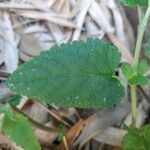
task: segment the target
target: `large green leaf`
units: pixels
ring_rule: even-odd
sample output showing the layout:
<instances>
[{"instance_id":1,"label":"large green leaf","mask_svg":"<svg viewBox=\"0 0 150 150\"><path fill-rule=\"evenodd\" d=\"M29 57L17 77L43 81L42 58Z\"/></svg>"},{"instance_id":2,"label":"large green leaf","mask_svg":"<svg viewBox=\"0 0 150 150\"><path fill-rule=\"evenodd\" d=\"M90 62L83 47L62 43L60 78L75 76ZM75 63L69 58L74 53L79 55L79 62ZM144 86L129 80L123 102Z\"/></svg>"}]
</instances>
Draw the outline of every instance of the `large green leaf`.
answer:
<instances>
[{"instance_id":1,"label":"large green leaf","mask_svg":"<svg viewBox=\"0 0 150 150\"><path fill-rule=\"evenodd\" d=\"M15 120L11 120L7 115L4 116L1 127L1 132L3 132L5 134L13 141L19 146L23 148L25 150L39 150L41 149L37 139L33 132L32 127L29 122L24 116L19 114L15 114L14 119Z\"/></svg>"},{"instance_id":2,"label":"large green leaf","mask_svg":"<svg viewBox=\"0 0 150 150\"><path fill-rule=\"evenodd\" d=\"M138 5L141 6L148 6L148 0L121 0L122 3L127 6L131 7L138 6Z\"/></svg>"},{"instance_id":3,"label":"large green leaf","mask_svg":"<svg viewBox=\"0 0 150 150\"><path fill-rule=\"evenodd\" d=\"M112 77L115 69L119 63L121 55L117 48L113 46L108 42L97 39L89 38L86 42L82 41L75 41L70 44L63 44L59 46L54 47L47 51L42 52L40 55L33 58L26 63L20 66L18 70L13 73L7 82L8 86L13 90L20 94L26 95L26 96L37 99L50 104L53 104L64 107L64 106L75 107L92 107L111 106L119 101L124 95L124 89L118 80Z\"/></svg>"},{"instance_id":4,"label":"large green leaf","mask_svg":"<svg viewBox=\"0 0 150 150\"><path fill-rule=\"evenodd\" d=\"M127 133L123 139L122 143L123 149L124 150L150 150L150 145L149 147L150 141L150 125L147 125L139 129L137 128L132 128L134 127L129 128Z\"/></svg>"}]
</instances>

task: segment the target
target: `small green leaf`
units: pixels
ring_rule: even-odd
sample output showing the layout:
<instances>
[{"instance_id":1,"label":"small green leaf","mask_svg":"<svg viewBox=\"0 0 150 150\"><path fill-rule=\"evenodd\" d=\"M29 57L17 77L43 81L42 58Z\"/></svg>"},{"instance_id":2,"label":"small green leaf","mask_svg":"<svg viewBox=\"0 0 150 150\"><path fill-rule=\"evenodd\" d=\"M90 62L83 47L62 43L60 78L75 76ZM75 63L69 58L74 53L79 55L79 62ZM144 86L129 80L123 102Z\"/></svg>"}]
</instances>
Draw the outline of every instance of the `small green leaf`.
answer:
<instances>
[{"instance_id":1,"label":"small green leaf","mask_svg":"<svg viewBox=\"0 0 150 150\"><path fill-rule=\"evenodd\" d=\"M149 144L150 142L150 125L147 125L143 127L139 129L140 128L135 128L133 127L129 129L128 130L127 134L124 137L122 142L122 146L124 150L150 150Z\"/></svg>"},{"instance_id":2,"label":"small green leaf","mask_svg":"<svg viewBox=\"0 0 150 150\"><path fill-rule=\"evenodd\" d=\"M23 115L17 114L15 114L14 121L12 121L9 117L5 116L4 117L2 122L1 131L5 134L13 141L19 146L20 146L25 150L39 150L41 149L37 139L33 132L32 128L27 118L26 119Z\"/></svg>"},{"instance_id":3,"label":"small green leaf","mask_svg":"<svg viewBox=\"0 0 150 150\"><path fill-rule=\"evenodd\" d=\"M133 77L134 78L129 79L129 83L133 85L145 85L149 82L148 81L147 77L146 77L142 75L138 74Z\"/></svg>"},{"instance_id":4,"label":"small green leaf","mask_svg":"<svg viewBox=\"0 0 150 150\"><path fill-rule=\"evenodd\" d=\"M9 104L7 103L5 104L0 104L0 112L4 113L10 120L14 120L14 113L11 108Z\"/></svg>"},{"instance_id":5,"label":"small green leaf","mask_svg":"<svg viewBox=\"0 0 150 150\"><path fill-rule=\"evenodd\" d=\"M145 72L148 68L148 62L144 59L142 60L140 60L137 66L137 73L140 74L144 74Z\"/></svg>"},{"instance_id":6,"label":"small green leaf","mask_svg":"<svg viewBox=\"0 0 150 150\"><path fill-rule=\"evenodd\" d=\"M129 130L130 128L128 125L124 124L123 125L123 129L125 130Z\"/></svg>"},{"instance_id":7,"label":"small green leaf","mask_svg":"<svg viewBox=\"0 0 150 150\"><path fill-rule=\"evenodd\" d=\"M123 74L127 79L131 79L135 74L136 73L134 69L129 63L125 62L122 64L122 70Z\"/></svg>"},{"instance_id":8,"label":"small green leaf","mask_svg":"<svg viewBox=\"0 0 150 150\"><path fill-rule=\"evenodd\" d=\"M67 131L66 125L65 127L63 124L60 124L58 127L58 141L61 141L64 135Z\"/></svg>"},{"instance_id":9,"label":"small green leaf","mask_svg":"<svg viewBox=\"0 0 150 150\"><path fill-rule=\"evenodd\" d=\"M10 105L14 105L15 106L19 104L22 97L23 96L17 95L13 97L7 100L7 101Z\"/></svg>"},{"instance_id":10,"label":"small green leaf","mask_svg":"<svg viewBox=\"0 0 150 150\"><path fill-rule=\"evenodd\" d=\"M148 64L146 60L142 59L144 60L142 60L138 63L137 67L133 67L128 63L126 62L122 64L122 71L124 76L128 79L128 83L134 85L144 85L148 83L148 78L143 75L148 68Z\"/></svg>"},{"instance_id":11,"label":"small green leaf","mask_svg":"<svg viewBox=\"0 0 150 150\"><path fill-rule=\"evenodd\" d=\"M150 60L150 39L148 39L147 44L146 42L144 52L145 56L147 56Z\"/></svg>"},{"instance_id":12,"label":"small green leaf","mask_svg":"<svg viewBox=\"0 0 150 150\"><path fill-rule=\"evenodd\" d=\"M115 46L113 46L108 42L102 40L89 38L86 42L82 41L75 41L70 44L61 44L60 47L56 46L47 51L42 52L40 55L33 58L29 61L22 65L12 74L7 82L7 84L11 89L20 94L51 104L53 104L64 107L80 107L84 108L101 107L109 107L119 102L124 95L124 88L118 80L113 77L114 72L120 61L121 54Z\"/></svg>"},{"instance_id":13,"label":"small green leaf","mask_svg":"<svg viewBox=\"0 0 150 150\"><path fill-rule=\"evenodd\" d=\"M121 2L125 5L130 7L134 7L139 5L140 6L148 6L148 0L121 0Z\"/></svg>"}]
</instances>

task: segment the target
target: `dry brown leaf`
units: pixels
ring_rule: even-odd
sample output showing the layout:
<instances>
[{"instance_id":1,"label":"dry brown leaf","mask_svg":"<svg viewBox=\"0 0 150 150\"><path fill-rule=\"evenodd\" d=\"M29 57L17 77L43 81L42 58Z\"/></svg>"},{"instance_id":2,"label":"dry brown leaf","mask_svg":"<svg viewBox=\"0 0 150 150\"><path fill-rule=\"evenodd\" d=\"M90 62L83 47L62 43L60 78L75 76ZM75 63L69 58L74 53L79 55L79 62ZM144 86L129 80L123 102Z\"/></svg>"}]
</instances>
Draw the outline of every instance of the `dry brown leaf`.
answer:
<instances>
[{"instance_id":1,"label":"dry brown leaf","mask_svg":"<svg viewBox=\"0 0 150 150\"><path fill-rule=\"evenodd\" d=\"M3 14L3 24L2 29L3 27L4 43L4 58L5 68L7 72L11 73L17 69L18 65L18 60L19 62L18 55L18 51L15 39L15 37L13 29L12 24L9 13L5 12Z\"/></svg>"},{"instance_id":2,"label":"dry brown leaf","mask_svg":"<svg viewBox=\"0 0 150 150\"><path fill-rule=\"evenodd\" d=\"M25 53L27 55L31 56L38 55L42 49L42 48L38 40L38 39L35 38L33 34L27 34L23 36L22 37L19 44L19 48L20 52Z\"/></svg>"},{"instance_id":3,"label":"dry brown leaf","mask_svg":"<svg viewBox=\"0 0 150 150\"><path fill-rule=\"evenodd\" d=\"M11 150L15 150L11 142L5 135L1 134L0 135L0 149Z\"/></svg>"},{"instance_id":4,"label":"dry brown leaf","mask_svg":"<svg viewBox=\"0 0 150 150\"><path fill-rule=\"evenodd\" d=\"M28 10L32 10L37 9L33 6L28 4L24 4L12 3L0 3L0 9L3 10L17 9L20 9L23 10L21 9L25 10L23 9Z\"/></svg>"},{"instance_id":5,"label":"dry brown leaf","mask_svg":"<svg viewBox=\"0 0 150 150\"><path fill-rule=\"evenodd\" d=\"M121 60L124 62L124 61L127 62L132 63L133 62L133 58L129 50L130 49L127 49L125 45L118 39L118 37L111 33L107 33L108 36L111 42L116 46L117 46L119 50L122 54Z\"/></svg>"},{"instance_id":6,"label":"dry brown leaf","mask_svg":"<svg viewBox=\"0 0 150 150\"><path fill-rule=\"evenodd\" d=\"M95 116L93 115L91 116L84 120L84 119L79 120L76 124L69 129L69 130L64 136L66 140L66 142L68 146L69 148L69 146L72 142L79 134L81 132L85 125L89 123ZM63 141L62 141L58 148L58 150L66 150L65 146Z\"/></svg>"},{"instance_id":7,"label":"dry brown leaf","mask_svg":"<svg viewBox=\"0 0 150 150\"><path fill-rule=\"evenodd\" d=\"M45 146L50 146L54 141L57 137L58 134L55 132L51 132L45 131L41 129L36 129L35 132L36 136L37 136L39 141L42 146L47 147ZM53 127L52 122L47 122L49 123L44 124L49 127Z\"/></svg>"},{"instance_id":8,"label":"dry brown leaf","mask_svg":"<svg viewBox=\"0 0 150 150\"><path fill-rule=\"evenodd\" d=\"M45 20L49 22L51 22L57 24L61 26L72 28L75 28L76 27L74 23L65 19L57 17L55 16L54 18L51 14L50 16L50 13L35 11L17 11L17 14L21 16L34 19L39 20Z\"/></svg>"},{"instance_id":9,"label":"dry brown leaf","mask_svg":"<svg viewBox=\"0 0 150 150\"><path fill-rule=\"evenodd\" d=\"M36 103L30 103L30 101L28 102L26 102L22 108L22 111L26 113L27 115L28 113L28 116L33 117L31 118L43 124L44 122L45 124L48 120L48 114L46 110L42 107L40 106ZM45 107L47 107L46 104Z\"/></svg>"},{"instance_id":10,"label":"dry brown leaf","mask_svg":"<svg viewBox=\"0 0 150 150\"><path fill-rule=\"evenodd\" d=\"M124 130L112 127L109 127L105 129L94 138L94 140L98 141L99 142L111 145L120 147L121 145L122 138L123 138L126 132Z\"/></svg>"},{"instance_id":11,"label":"dry brown leaf","mask_svg":"<svg viewBox=\"0 0 150 150\"><path fill-rule=\"evenodd\" d=\"M66 0L57 0L53 6L53 8L56 10L54 11L61 12L62 9L64 5L65 1Z\"/></svg>"},{"instance_id":12,"label":"dry brown leaf","mask_svg":"<svg viewBox=\"0 0 150 150\"><path fill-rule=\"evenodd\" d=\"M94 0L93 1L91 5L91 6L88 11L90 15L93 19L94 21L95 19L95 21L99 26L100 27L102 28L104 32L109 32L113 33L114 29L111 24L109 20L101 8L101 6Z\"/></svg>"},{"instance_id":13,"label":"dry brown leaf","mask_svg":"<svg viewBox=\"0 0 150 150\"><path fill-rule=\"evenodd\" d=\"M28 61L31 57L31 56L24 53L20 51L19 54L20 59L23 61Z\"/></svg>"},{"instance_id":14,"label":"dry brown leaf","mask_svg":"<svg viewBox=\"0 0 150 150\"><path fill-rule=\"evenodd\" d=\"M87 13L90 6L92 2L91 0L83 0L80 7L80 12L78 16L77 17L77 21L76 25L77 27L74 32L72 38L72 40L79 40L82 28L83 28L83 24Z\"/></svg>"},{"instance_id":15,"label":"dry brown leaf","mask_svg":"<svg viewBox=\"0 0 150 150\"><path fill-rule=\"evenodd\" d=\"M137 114L136 123L136 127L140 128L144 123L145 120L147 116L147 113L148 109L146 108L144 108L144 101L143 101L138 105L137 110ZM132 117L131 113L129 114L128 115L124 121L124 125L125 124L128 126L130 126L132 121Z\"/></svg>"},{"instance_id":16,"label":"dry brown leaf","mask_svg":"<svg viewBox=\"0 0 150 150\"><path fill-rule=\"evenodd\" d=\"M20 147L16 146L16 144L11 141L6 135L2 134L0 134L0 150L24 150Z\"/></svg>"},{"instance_id":17,"label":"dry brown leaf","mask_svg":"<svg viewBox=\"0 0 150 150\"><path fill-rule=\"evenodd\" d=\"M81 133L78 137L73 144L74 147L79 145L79 149L80 149L91 139L97 135L101 132L108 127L117 123L123 119L129 114L130 108L130 104L126 97L124 100L123 100L117 105L112 109L113 108L107 109L103 109L99 111L95 114L96 118L95 116L92 121L91 121L87 124L86 125Z\"/></svg>"},{"instance_id":18,"label":"dry brown leaf","mask_svg":"<svg viewBox=\"0 0 150 150\"><path fill-rule=\"evenodd\" d=\"M61 42L62 40L63 42L64 36L65 38L64 34L58 25L51 23L47 23L47 27L48 26L55 41L55 42L60 44Z\"/></svg>"},{"instance_id":19,"label":"dry brown leaf","mask_svg":"<svg viewBox=\"0 0 150 150\"><path fill-rule=\"evenodd\" d=\"M49 7L47 5L46 1L40 1L30 0L31 4L36 7L33 8L36 8L42 11L47 11L45 12L49 11Z\"/></svg>"},{"instance_id":20,"label":"dry brown leaf","mask_svg":"<svg viewBox=\"0 0 150 150\"><path fill-rule=\"evenodd\" d=\"M111 0L108 4L108 6L112 12L113 13L114 21L116 32L116 34L123 44L127 46L126 47L129 49L130 47L129 42L126 36L125 35L123 21L122 14L118 11L120 11L118 7L117 9L117 6L115 2L113 1L115 0Z\"/></svg>"},{"instance_id":21,"label":"dry brown leaf","mask_svg":"<svg viewBox=\"0 0 150 150\"><path fill-rule=\"evenodd\" d=\"M27 58L27 59L29 58L24 56L26 55L30 57L33 56L38 55L41 51L46 50L53 46L55 42L54 42L53 38L45 26L41 26L38 24L37 24L27 27L25 31L20 31L21 36L22 34L18 47L21 53L20 56L22 60L23 58L23 60Z\"/></svg>"}]
</instances>

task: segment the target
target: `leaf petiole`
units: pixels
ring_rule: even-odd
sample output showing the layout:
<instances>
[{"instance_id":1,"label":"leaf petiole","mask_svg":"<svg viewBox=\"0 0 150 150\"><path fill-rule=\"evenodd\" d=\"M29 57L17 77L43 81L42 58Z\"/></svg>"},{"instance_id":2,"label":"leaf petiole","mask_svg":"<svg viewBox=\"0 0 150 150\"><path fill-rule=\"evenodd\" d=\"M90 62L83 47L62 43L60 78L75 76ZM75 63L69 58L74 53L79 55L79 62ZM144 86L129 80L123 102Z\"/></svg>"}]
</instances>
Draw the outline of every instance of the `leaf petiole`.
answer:
<instances>
[{"instance_id":1,"label":"leaf petiole","mask_svg":"<svg viewBox=\"0 0 150 150\"><path fill-rule=\"evenodd\" d=\"M149 5L144 16L141 21L139 28L138 35L135 48L134 59L133 63L135 63L132 65L136 66L138 64L140 53L142 41L147 24L148 20L148 19L150 15L150 5Z\"/></svg>"},{"instance_id":2,"label":"leaf petiole","mask_svg":"<svg viewBox=\"0 0 150 150\"><path fill-rule=\"evenodd\" d=\"M139 29L136 43L135 48L134 56L133 61L133 66L136 67L137 67L137 66L139 59L141 47L142 42L145 30L147 25L148 19L150 15L150 0L148 1L148 5L149 4L145 14L143 18L141 19ZM132 115L132 125L135 126L136 126L136 122L137 110L137 95L136 86L130 86L131 88L130 87L131 95L131 103L132 107L131 105Z\"/></svg>"}]
</instances>

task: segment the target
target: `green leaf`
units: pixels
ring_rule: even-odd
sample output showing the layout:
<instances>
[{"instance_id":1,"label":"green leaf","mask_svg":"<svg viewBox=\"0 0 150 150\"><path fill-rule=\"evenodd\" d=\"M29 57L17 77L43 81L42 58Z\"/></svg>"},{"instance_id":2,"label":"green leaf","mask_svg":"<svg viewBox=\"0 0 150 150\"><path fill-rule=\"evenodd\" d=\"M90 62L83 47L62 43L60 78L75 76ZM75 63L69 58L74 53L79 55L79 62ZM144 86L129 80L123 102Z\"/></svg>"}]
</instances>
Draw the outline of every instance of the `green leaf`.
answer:
<instances>
[{"instance_id":1,"label":"green leaf","mask_svg":"<svg viewBox=\"0 0 150 150\"><path fill-rule=\"evenodd\" d=\"M150 142L150 125L147 125L139 129L137 128L131 127L133 128L128 129L128 131L126 135L124 137L122 142L122 146L124 150L150 150L149 144Z\"/></svg>"},{"instance_id":2,"label":"green leaf","mask_svg":"<svg viewBox=\"0 0 150 150\"><path fill-rule=\"evenodd\" d=\"M4 104L0 104L0 112L4 113L10 120L14 120L14 113L11 108L9 104L7 102L4 106Z\"/></svg>"},{"instance_id":3,"label":"green leaf","mask_svg":"<svg viewBox=\"0 0 150 150\"><path fill-rule=\"evenodd\" d=\"M86 42L82 41L75 41L70 44L62 44L58 47L59 46L54 47L47 51L42 52L40 55L33 58L31 60L20 66L18 70L13 73L7 82L8 86L13 90L20 94L51 104L53 104L64 107L83 107L81 108L101 107L103 106L108 107L119 102L124 95L124 89L120 82L116 78L112 77L116 68L120 62L121 54L115 46L113 46L108 42L97 39L88 38Z\"/></svg>"},{"instance_id":4,"label":"green leaf","mask_svg":"<svg viewBox=\"0 0 150 150\"><path fill-rule=\"evenodd\" d=\"M131 66L130 64L126 62L122 64L122 71L124 76L128 79L128 83L134 85L144 85L148 83L148 78L143 75L147 69L148 68L148 64L146 60L142 59L144 60L141 60L138 64L136 68Z\"/></svg>"},{"instance_id":5,"label":"green leaf","mask_svg":"<svg viewBox=\"0 0 150 150\"><path fill-rule=\"evenodd\" d=\"M17 95L13 97L7 100L7 101L10 105L14 105L15 106L19 104L22 97L23 96Z\"/></svg>"},{"instance_id":6,"label":"green leaf","mask_svg":"<svg viewBox=\"0 0 150 150\"><path fill-rule=\"evenodd\" d=\"M134 78L129 79L129 83L133 85L145 85L149 82L148 81L147 77L146 77L142 75L138 74L133 77Z\"/></svg>"},{"instance_id":7,"label":"green leaf","mask_svg":"<svg viewBox=\"0 0 150 150\"><path fill-rule=\"evenodd\" d=\"M128 125L124 124L123 125L123 129L125 130L129 130L130 128Z\"/></svg>"},{"instance_id":8,"label":"green leaf","mask_svg":"<svg viewBox=\"0 0 150 150\"><path fill-rule=\"evenodd\" d=\"M148 39L147 44L146 42L144 52L145 56L147 56L150 60L150 39Z\"/></svg>"},{"instance_id":9,"label":"green leaf","mask_svg":"<svg viewBox=\"0 0 150 150\"><path fill-rule=\"evenodd\" d=\"M148 6L148 0L121 0L121 2L125 5L130 7L134 7L139 5L140 6Z\"/></svg>"},{"instance_id":10,"label":"green leaf","mask_svg":"<svg viewBox=\"0 0 150 150\"><path fill-rule=\"evenodd\" d=\"M39 150L41 149L37 139L33 132L32 127L29 122L27 118L26 119L23 115L17 114L15 114L14 121L10 120L10 118L6 116L5 115L2 122L1 131L5 134L13 141L19 146L20 146L25 150Z\"/></svg>"},{"instance_id":11,"label":"green leaf","mask_svg":"<svg viewBox=\"0 0 150 150\"><path fill-rule=\"evenodd\" d=\"M137 66L137 73L140 74L144 74L145 72L148 68L148 62L144 59L142 60L140 60Z\"/></svg>"},{"instance_id":12,"label":"green leaf","mask_svg":"<svg viewBox=\"0 0 150 150\"><path fill-rule=\"evenodd\" d=\"M125 62L122 64L122 70L123 74L127 79L131 79L135 74L135 70L134 69L129 63Z\"/></svg>"},{"instance_id":13,"label":"green leaf","mask_svg":"<svg viewBox=\"0 0 150 150\"><path fill-rule=\"evenodd\" d=\"M61 123L58 127L58 141L60 141L64 138L63 137L67 131L69 129L65 128L67 127L62 124Z\"/></svg>"}]
</instances>

